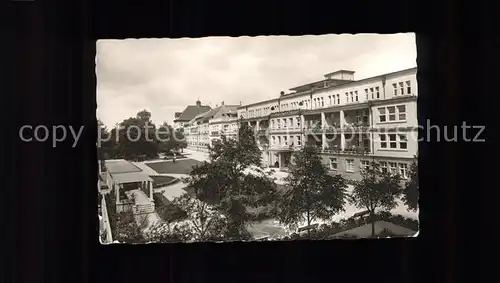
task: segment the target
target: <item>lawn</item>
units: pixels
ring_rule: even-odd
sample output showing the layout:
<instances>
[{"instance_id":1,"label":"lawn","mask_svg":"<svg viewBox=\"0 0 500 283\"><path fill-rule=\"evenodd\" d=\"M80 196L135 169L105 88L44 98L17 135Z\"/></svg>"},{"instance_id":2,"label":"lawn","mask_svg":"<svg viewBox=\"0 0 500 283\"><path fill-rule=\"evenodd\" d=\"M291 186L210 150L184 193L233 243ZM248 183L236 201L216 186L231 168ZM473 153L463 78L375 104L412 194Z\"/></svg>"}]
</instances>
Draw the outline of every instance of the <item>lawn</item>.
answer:
<instances>
[{"instance_id":1,"label":"lawn","mask_svg":"<svg viewBox=\"0 0 500 283\"><path fill-rule=\"evenodd\" d=\"M152 177L154 184L154 188L157 188L172 184L175 179L176 181L176 178L168 176L150 176L151 179Z\"/></svg>"},{"instance_id":2,"label":"lawn","mask_svg":"<svg viewBox=\"0 0 500 283\"><path fill-rule=\"evenodd\" d=\"M194 166L200 164L201 162L196 160L190 159L186 159L184 160L179 160L174 163L175 162L162 162L146 163L145 165L151 168L155 171L161 174L169 174L167 173L176 174L189 174Z\"/></svg>"}]
</instances>

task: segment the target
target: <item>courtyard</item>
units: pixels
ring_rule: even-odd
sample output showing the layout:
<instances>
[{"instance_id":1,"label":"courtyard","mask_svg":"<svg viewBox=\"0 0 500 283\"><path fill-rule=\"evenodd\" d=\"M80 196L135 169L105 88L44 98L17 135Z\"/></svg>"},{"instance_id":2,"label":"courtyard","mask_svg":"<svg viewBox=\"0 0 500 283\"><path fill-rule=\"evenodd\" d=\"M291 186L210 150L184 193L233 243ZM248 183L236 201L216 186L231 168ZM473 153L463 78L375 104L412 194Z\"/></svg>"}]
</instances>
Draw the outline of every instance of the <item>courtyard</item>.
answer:
<instances>
[{"instance_id":1,"label":"courtyard","mask_svg":"<svg viewBox=\"0 0 500 283\"><path fill-rule=\"evenodd\" d=\"M184 160L179 160L175 162L170 161L145 163L145 165L149 167L155 171L159 174L189 174L193 167L201 163L202 162L192 159L182 159Z\"/></svg>"}]
</instances>

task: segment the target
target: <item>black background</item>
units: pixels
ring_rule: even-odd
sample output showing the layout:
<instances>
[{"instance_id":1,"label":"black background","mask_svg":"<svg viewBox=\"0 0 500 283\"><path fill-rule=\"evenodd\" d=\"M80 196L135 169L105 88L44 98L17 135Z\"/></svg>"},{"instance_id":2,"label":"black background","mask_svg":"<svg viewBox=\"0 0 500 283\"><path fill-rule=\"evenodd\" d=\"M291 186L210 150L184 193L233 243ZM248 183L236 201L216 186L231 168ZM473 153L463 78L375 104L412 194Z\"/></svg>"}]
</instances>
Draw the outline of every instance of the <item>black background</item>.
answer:
<instances>
[{"instance_id":1,"label":"black background","mask_svg":"<svg viewBox=\"0 0 500 283\"><path fill-rule=\"evenodd\" d=\"M497 212L494 205L498 199L498 154L493 123L497 121L498 71L498 31L492 20L497 5L486 1L476 4L453 1L365 1L324 1L320 3L292 1L106 1L64 1L37 0L30 2L3 1L6 22L2 44L7 88L2 98L2 112L7 128L1 132L5 178L3 200L4 214L6 282L328 282L444 282L475 281L500 282L496 270ZM185 37L259 35L292 35L338 33L392 33L417 31L419 96L418 113L421 125L429 118L434 125L486 125L486 143L419 143L421 232L418 238L405 239L304 242L150 245L121 245L101 246L98 241L98 223L96 215L96 116L95 40L104 38ZM55 149L48 143L24 143L18 137L19 127L26 125L86 125L80 143L71 149L71 140Z\"/></svg>"}]
</instances>

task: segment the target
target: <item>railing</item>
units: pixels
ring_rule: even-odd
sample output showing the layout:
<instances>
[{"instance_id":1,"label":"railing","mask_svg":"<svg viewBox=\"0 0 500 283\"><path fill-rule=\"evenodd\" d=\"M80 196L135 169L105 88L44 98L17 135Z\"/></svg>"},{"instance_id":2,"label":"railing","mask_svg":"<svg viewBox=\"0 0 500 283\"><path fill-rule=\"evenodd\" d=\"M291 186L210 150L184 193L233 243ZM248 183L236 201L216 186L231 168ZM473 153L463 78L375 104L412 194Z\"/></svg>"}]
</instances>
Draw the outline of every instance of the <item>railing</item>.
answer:
<instances>
[{"instance_id":1,"label":"railing","mask_svg":"<svg viewBox=\"0 0 500 283\"><path fill-rule=\"evenodd\" d=\"M218 131L212 131L211 134L211 136L219 136L220 134L220 132Z\"/></svg>"},{"instance_id":2,"label":"railing","mask_svg":"<svg viewBox=\"0 0 500 283\"><path fill-rule=\"evenodd\" d=\"M303 147L302 146L298 145L293 145L295 146L289 145L272 145L268 148L272 149L283 150L299 150Z\"/></svg>"},{"instance_id":3,"label":"railing","mask_svg":"<svg viewBox=\"0 0 500 283\"><path fill-rule=\"evenodd\" d=\"M302 129L301 127L293 126L292 127L288 127L272 128L268 128L269 130L269 132L289 132L302 131Z\"/></svg>"},{"instance_id":4,"label":"railing","mask_svg":"<svg viewBox=\"0 0 500 283\"><path fill-rule=\"evenodd\" d=\"M342 150L339 148L330 148L328 147L322 150L323 153L338 154L356 154L361 155L370 154L371 152L372 151L368 148L362 147L351 147L345 146L347 147Z\"/></svg>"}]
</instances>

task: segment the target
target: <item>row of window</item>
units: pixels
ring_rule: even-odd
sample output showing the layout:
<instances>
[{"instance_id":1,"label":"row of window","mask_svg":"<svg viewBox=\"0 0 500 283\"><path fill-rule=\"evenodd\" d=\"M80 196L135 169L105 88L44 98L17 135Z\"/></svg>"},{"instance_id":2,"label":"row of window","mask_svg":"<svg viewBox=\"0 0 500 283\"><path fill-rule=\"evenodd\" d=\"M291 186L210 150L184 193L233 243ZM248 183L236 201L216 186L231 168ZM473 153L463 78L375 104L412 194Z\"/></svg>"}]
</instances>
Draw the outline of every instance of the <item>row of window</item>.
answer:
<instances>
[{"instance_id":1,"label":"row of window","mask_svg":"<svg viewBox=\"0 0 500 283\"><path fill-rule=\"evenodd\" d=\"M297 136L272 136L271 143L271 145L276 146L301 146L301 136L299 135L295 135Z\"/></svg>"},{"instance_id":2,"label":"row of window","mask_svg":"<svg viewBox=\"0 0 500 283\"><path fill-rule=\"evenodd\" d=\"M378 108L379 116L379 122L397 122L406 121L406 106L404 105L396 105L398 106L394 106L382 107Z\"/></svg>"},{"instance_id":3,"label":"row of window","mask_svg":"<svg viewBox=\"0 0 500 283\"><path fill-rule=\"evenodd\" d=\"M299 117L295 117L295 119L293 118L283 118L271 119L271 128L275 129L286 128L300 128L301 124L301 118Z\"/></svg>"},{"instance_id":4,"label":"row of window","mask_svg":"<svg viewBox=\"0 0 500 283\"><path fill-rule=\"evenodd\" d=\"M340 94L335 94L322 97L317 97L312 99L305 99L301 101L297 101L281 104L280 110L283 111L294 110L299 109L300 105L306 109L315 109L325 107L329 107L341 104ZM393 92L395 96L412 94L412 88L411 81L393 83ZM365 97L365 101L377 99L381 99L381 91L379 85L374 87L366 88L364 89ZM258 117L267 115L272 112L271 108L279 109L278 104L272 107L271 106L248 111L248 118ZM352 90L354 91L345 92L345 103L352 103L360 101L358 90Z\"/></svg>"},{"instance_id":5,"label":"row of window","mask_svg":"<svg viewBox=\"0 0 500 283\"><path fill-rule=\"evenodd\" d=\"M402 95L407 95L412 94L412 92L411 81L405 81L407 82L403 82L393 83L393 88L394 94L395 96Z\"/></svg>"},{"instance_id":6,"label":"row of window","mask_svg":"<svg viewBox=\"0 0 500 283\"><path fill-rule=\"evenodd\" d=\"M408 164L406 163L389 162L385 161L380 161L380 170L385 173L389 172L392 174L398 174L404 179L408 179ZM351 173L355 173L355 163L354 159L345 159L345 171ZM330 170L338 170L338 162L337 158L330 158ZM367 169L370 165L370 160L360 160L360 170Z\"/></svg>"},{"instance_id":7,"label":"row of window","mask_svg":"<svg viewBox=\"0 0 500 283\"><path fill-rule=\"evenodd\" d=\"M380 146L381 148L400 149L407 149L407 135L405 134L379 134L380 142Z\"/></svg>"}]
</instances>

